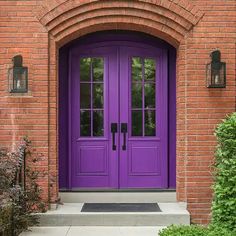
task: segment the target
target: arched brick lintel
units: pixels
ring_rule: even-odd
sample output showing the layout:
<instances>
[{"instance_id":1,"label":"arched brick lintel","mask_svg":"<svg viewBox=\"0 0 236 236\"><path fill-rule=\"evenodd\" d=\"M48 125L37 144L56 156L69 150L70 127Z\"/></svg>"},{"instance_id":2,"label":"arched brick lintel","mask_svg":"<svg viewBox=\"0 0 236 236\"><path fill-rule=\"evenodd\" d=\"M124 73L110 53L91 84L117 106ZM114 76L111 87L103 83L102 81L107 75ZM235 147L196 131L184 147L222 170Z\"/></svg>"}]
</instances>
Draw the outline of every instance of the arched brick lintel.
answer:
<instances>
[{"instance_id":1,"label":"arched brick lintel","mask_svg":"<svg viewBox=\"0 0 236 236\"><path fill-rule=\"evenodd\" d=\"M108 23L104 23L104 22L101 18L100 20L96 20L96 22L77 25L77 24L70 28L70 30L64 31L61 34L57 35L56 40L57 45L59 48L73 40L90 33L101 31L112 30L126 30L131 31L129 30L146 33L164 40L168 42L175 47L178 47L179 43L182 38L182 35L181 35L176 32L171 32L174 34L169 34L170 29L166 28L167 34L163 29L163 25L146 26L144 27L143 25L136 23L118 22L120 21L115 20Z\"/></svg>"},{"instance_id":2,"label":"arched brick lintel","mask_svg":"<svg viewBox=\"0 0 236 236\"><path fill-rule=\"evenodd\" d=\"M46 0L44 5L37 9L36 15L42 25L44 25L59 45L63 45L69 41L68 39L74 39L87 33L104 30L129 29L144 32L163 39L177 47L183 37L200 20L204 13L188 0L167 0L163 1L159 0L136 0L132 1L88 0L51 0L49 5Z\"/></svg>"}]
</instances>

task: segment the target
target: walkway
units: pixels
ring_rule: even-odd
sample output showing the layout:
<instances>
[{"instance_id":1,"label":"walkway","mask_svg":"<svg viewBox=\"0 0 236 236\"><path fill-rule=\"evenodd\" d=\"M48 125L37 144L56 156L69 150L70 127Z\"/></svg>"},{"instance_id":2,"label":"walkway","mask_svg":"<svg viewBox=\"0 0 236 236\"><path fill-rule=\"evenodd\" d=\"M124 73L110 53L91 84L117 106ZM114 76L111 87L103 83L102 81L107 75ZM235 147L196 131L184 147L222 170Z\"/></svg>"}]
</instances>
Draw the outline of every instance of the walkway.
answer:
<instances>
[{"instance_id":1,"label":"walkway","mask_svg":"<svg viewBox=\"0 0 236 236\"><path fill-rule=\"evenodd\" d=\"M77 235L86 236L157 236L157 232L161 230L164 227L109 227L102 227L104 226L92 227L82 226L78 227L72 226L74 227L34 227L31 232L25 232L20 235L23 236L43 236L47 235L54 236L79 236Z\"/></svg>"}]
</instances>

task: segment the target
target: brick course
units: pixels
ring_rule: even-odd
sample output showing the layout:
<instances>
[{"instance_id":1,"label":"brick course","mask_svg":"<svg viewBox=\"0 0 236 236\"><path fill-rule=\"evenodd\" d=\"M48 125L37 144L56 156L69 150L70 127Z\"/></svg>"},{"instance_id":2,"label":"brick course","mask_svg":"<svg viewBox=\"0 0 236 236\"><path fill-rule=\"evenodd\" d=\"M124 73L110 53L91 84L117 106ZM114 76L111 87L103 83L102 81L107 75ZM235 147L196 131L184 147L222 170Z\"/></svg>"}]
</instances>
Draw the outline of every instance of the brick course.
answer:
<instances>
[{"instance_id":1,"label":"brick course","mask_svg":"<svg viewBox=\"0 0 236 236\"><path fill-rule=\"evenodd\" d=\"M44 190L43 198L48 202L57 201L58 185L58 158L57 154L58 106L58 84L57 75L58 51L59 47L76 38L91 32L113 29L132 30L144 32L162 38L176 47L177 51L177 193L179 201L187 201L192 221L196 223L208 223L210 219L210 205L212 194L210 187L212 183L211 165L214 160L215 138L213 134L215 127L225 115L235 110L235 100L236 92L235 88L236 28L236 4L235 0L218 1L214 0L138 0L131 1L65 0L30 0L12 1L0 1L0 141L2 145L12 145L24 135L28 135L32 141L37 151L42 152L46 158L40 162L39 168L44 170L49 174L38 181ZM29 67L29 93L25 95L12 94L8 93L7 71L11 65L11 58L17 54L22 54L25 65ZM209 61L209 53L216 48L220 49L222 53L222 61L227 62L227 87L223 89L207 89L205 85L205 66Z\"/></svg>"}]
</instances>

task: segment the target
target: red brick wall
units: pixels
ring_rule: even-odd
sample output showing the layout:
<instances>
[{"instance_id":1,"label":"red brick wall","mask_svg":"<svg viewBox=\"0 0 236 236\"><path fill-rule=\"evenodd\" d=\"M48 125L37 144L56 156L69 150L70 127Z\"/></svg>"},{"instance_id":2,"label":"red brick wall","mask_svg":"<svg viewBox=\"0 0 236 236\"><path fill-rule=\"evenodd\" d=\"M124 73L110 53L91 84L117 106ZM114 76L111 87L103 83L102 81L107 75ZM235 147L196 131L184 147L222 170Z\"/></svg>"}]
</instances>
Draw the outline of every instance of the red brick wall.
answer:
<instances>
[{"instance_id":1,"label":"red brick wall","mask_svg":"<svg viewBox=\"0 0 236 236\"><path fill-rule=\"evenodd\" d=\"M58 185L57 128L58 92L57 69L57 62L58 48L73 39L90 32L112 29L130 29L147 33L164 39L176 47L178 52L177 65L177 193L179 201L187 201L193 222L206 223L210 220L210 211L212 175L210 166L214 159L215 138L213 134L216 124L227 114L235 110L235 74L236 4L235 0L218 1L214 0L156 0L114 1L83 0L68 1L62 0L38 1L30 0L14 1L0 1L0 144L11 146L24 135L28 135L36 149L44 154L45 159L40 162L38 168L49 174L39 180L44 192L44 200L53 202L57 199ZM11 64L11 58L17 54L22 54L24 58L24 65L29 66L29 93L25 95L13 95L8 92L7 71ZM227 89L207 89L205 85L205 66L209 61L209 53L216 48L220 49L222 53L222 60L227 63Z\"/></svg>"},{"instance_id":2,"label":"red brick wall","mask_svg":"<svg viewBox=\"0 0 236 236\"><path fill-rule=\"evenodd\" d=\"M181 120L184 119L185 131L185 138L183 162L180 166L184 166L184 175L181 174L180 184L183 188L179 196L182 200L184 196L188 203L188 208L191 213L193 222L206 223L210 217L209 212L211 205L211 190L212 180L211 165L214 159L213 155L216 143L213 133L216 126L226 114L230 113L235 110L235 72L236 66L235 62L236 22L236 1L210 1L196 0L192 2L204 11L204 16L196 26L191 30L186 39L185 44L185 67L183 73L185 73L185 97L184 101L185 105L185 110ZM216 48L220 49L222 58L227 64L227 85L226 89L207 89L205 86L205 66L209 61L209 53Z\"/></svg>"},{"instance_id":3,"label":"red brick wall","mask_svg":"<svg viewBox=\"0 0 236 236\"><path fill-rule=\"evenodd\" d=\"M33 145L37 148L37 151L43 153L46 158L40 162L39 169L48 172L48 87L48 36L47 31L38 21L32 13L32 9L36 7L36 1L0 1L0 145L14 145L22 136L27 135L33 141ZM29 66L29 93L24 96L9 94L8 89L7 71L12 65L11 58L18 54L22 54L24 65ZM46 176L39 179L39 181L44 190L43 194L45 199L48 200L48 177Z\"/></svg>"}]
</instances>

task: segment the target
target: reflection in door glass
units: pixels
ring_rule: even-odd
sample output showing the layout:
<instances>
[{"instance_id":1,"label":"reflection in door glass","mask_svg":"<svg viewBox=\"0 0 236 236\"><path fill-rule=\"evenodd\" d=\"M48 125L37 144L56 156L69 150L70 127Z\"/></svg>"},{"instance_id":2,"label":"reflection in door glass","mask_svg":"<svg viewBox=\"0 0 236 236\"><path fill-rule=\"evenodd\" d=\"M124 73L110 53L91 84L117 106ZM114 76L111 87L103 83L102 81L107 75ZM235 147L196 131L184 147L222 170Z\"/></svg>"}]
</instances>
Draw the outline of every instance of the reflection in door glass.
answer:
<instances>
[{"instance_id":1,"label":"reflection in door glass","mask_svg":"<svg viewBox=\"0 0 236 236\"><path fill-rule=\"evenodd\" d=\"M133 57L131 61L132 65L131 66L132 70L131 77L132 75L131 90L131 105L132 127L132 136L156 136L156 118L155 120L156 112L156 63L154 59L149 58Z\"/></svg>"},{"instance_id":2,"label":"reflection in door glass","mask_svg":"<svg viewBox=\"0 0 236 236\"><path fill-rule=\"evenodd\" d=\"M155 76L156 72L155 67L156 67L155 62L155 60L151 59L144 59L144 65L145 71L144 69L145 73L144 71L145 75L145 81L153 81L154 83L155 79L156 75Z\"/></svg>"},{"instance_id":3,"label":"reflection in door glass","mask_svg":"<svg viewBox=\"0 0 236 236\"><path fill-rule=\"evenodd\" d=\"M85 109L83 108L88 108L92 107L90 106L91 100L91 93L90 88L91 90L90 86L91 87L89 83L81 83L80 86L80 108Z\"/></svg>"},{"instance_id":4,"label":"reflection in door glass","mask_svg":"<svg viewBox=\"0 0 236 236\"><path fill-rule=\"evenodd\" d=\"M137 83L137 81L141 82L142 80L142 61L140 57L133 57L132 60L132 81L134 82L136 81Z\"/></svg>"},{"instance_id":5,"label":"reflection in door glass","mask_svg":"<svg viewBox=\"0 0 236 236\"><path fill-rule=\"evenodd\" d=\"M80 128L80 136L104 136L104 118L103 114L104 106L104 78L103 80L104 72L104 58L93 58L89 57L80 59Z\"/></svg>"},{"instance_id":6,"label":"reflection in door glass","mask_svg":"<svg viewBox=\"0 0 236 236\"><path fill-rule=\"evenodd\" d=\"M91 136L91 115L90 111L81 111L80 114L80 132L81 136Z\"/></svg>"},{"instance_id":7,"label":"reflection in door glass","mask_svg":"<svg viewBox=\"0 0 236 236\"><path fill-rule=\"evenodd\" d=\"M100 84L95 83L97 84L93 84L93 108L103 108L103 84L98 83Z\"/></svg>"},{"instance_id":8,"label":"reflection in door glass","mask_svg":"<svg viewBox=\"0 0 236 236\"><path fill-rule=\"evenodd\" d=\"M103 65L103 58L93 58L92 62L93 72L93 81L101 81L102 83L103 79L103 73L104 75L103 70L104 66Z\"/></svg>"},{"instance_id":9,"label":"reflection in door glass","mask_svg":"<svg viewBox=\"0 0 236 236\"><path fill-rule=\"evenodd\" d=\"M132 83L132 108L142 108L142 84L140 83Z\"/></svg>"},{"instance_id":10,"label":"reflection in door glass","mask_svg":"<svg viewBox=\"0 0 236 236\"><path fill-rule=\"evenodd\" d=\"M91 58L81 58L80 61L80 81L90 81L91 73L90 74L91 69L90 71L91 65Z\"/></svg>"},{"instance_id":11,"label":"reflection in door glass","mask_svg":"<svg viewBox=\"0 0 236 236\"><path fill-rule=\"evenodd\" d=\"M155 84L151 83L145 83L144 87L145 89L145 108L155 108Z\"/></svg>"},{"instance_id":12,"label":"reflection in door glass","mask_svg":"<svg viewBox=\"0 0 236 236\"><path fill-rule=\"evenodd\" d=\"M104 131L103 128L103 111L94 111L93 114L93 136L103 136Z\"/></svg>"},{"instance_id":13,"label":"reflection in door glass","mask_svg":"<svg viewBox=\"0 0 236 236\"><path fill-rule=\"evenodd\" d=\"M148 111L145 111L145 136L155 136L155 111L150 110L146 110Z\"/></svg>"},{"instance_id":14,"label":"reflection in door glass","mask_svg":"<svg viewBox=\"0 0 236 236\"><path fill-rule=\"evenodd\" d=\"M132 111L132 136L142 136L142 122L143 124L142 117L142 111Z\"/></svg>"}]
</instances>

